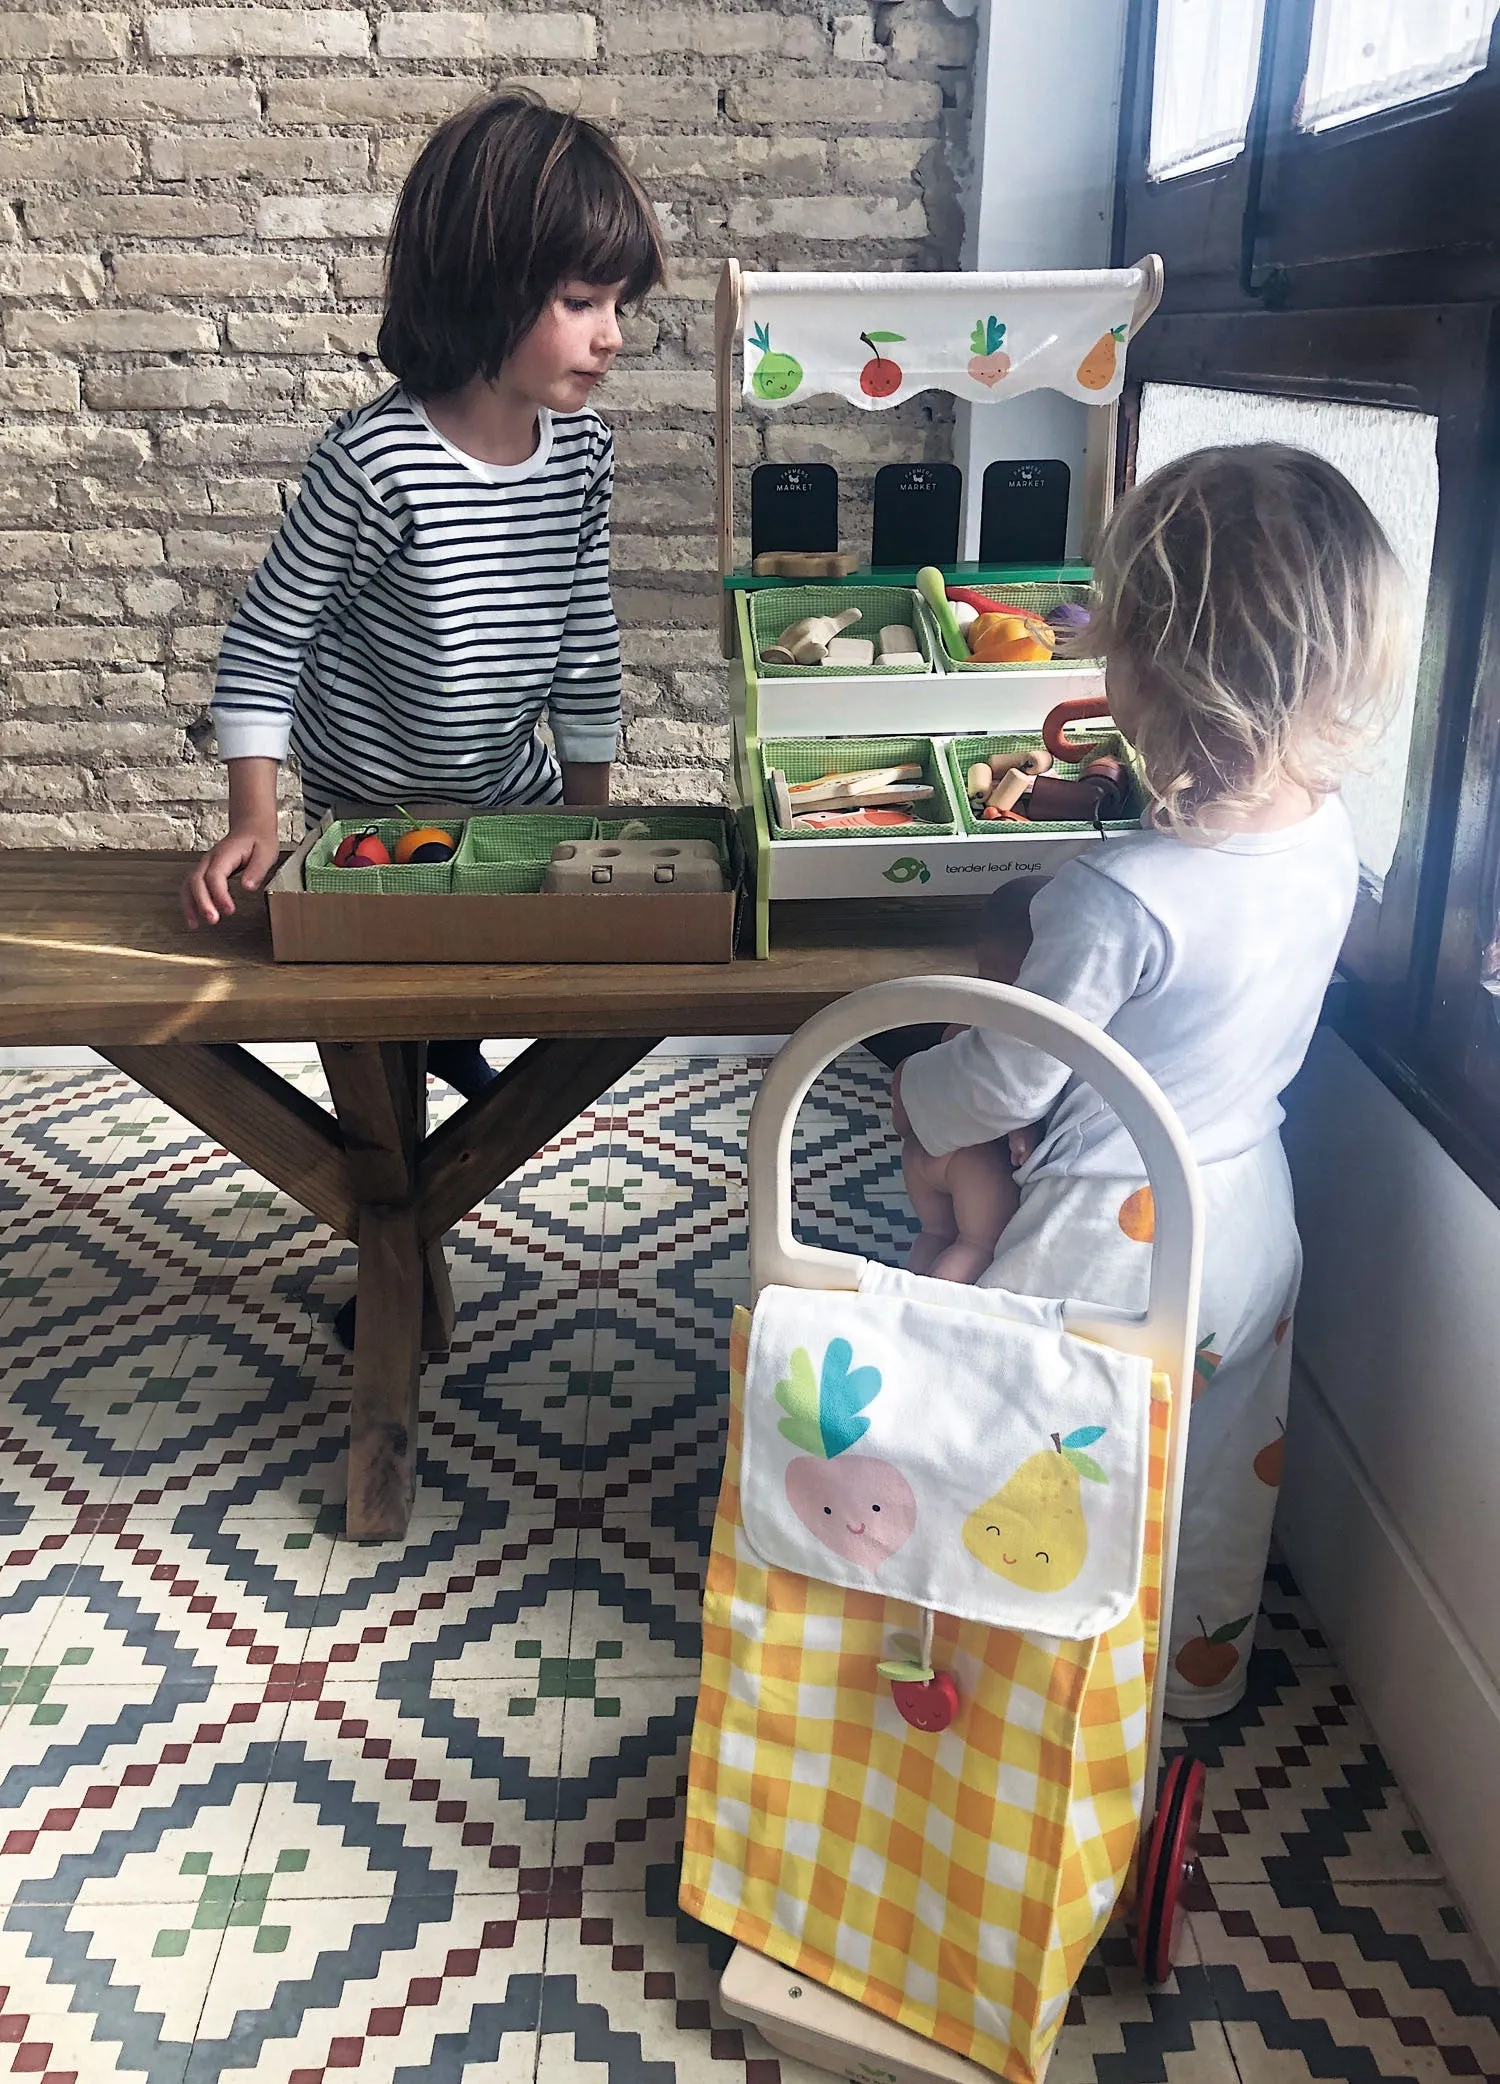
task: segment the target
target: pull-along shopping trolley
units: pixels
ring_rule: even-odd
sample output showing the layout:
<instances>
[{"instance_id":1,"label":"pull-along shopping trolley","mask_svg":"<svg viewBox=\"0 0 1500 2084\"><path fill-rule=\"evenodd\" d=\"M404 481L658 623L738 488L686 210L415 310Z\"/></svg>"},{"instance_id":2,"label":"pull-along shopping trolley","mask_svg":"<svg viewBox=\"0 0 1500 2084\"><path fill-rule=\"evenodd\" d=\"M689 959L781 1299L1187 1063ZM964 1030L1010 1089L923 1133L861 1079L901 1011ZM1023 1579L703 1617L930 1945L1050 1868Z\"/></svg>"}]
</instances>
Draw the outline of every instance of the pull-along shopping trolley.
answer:
<instances>
[{"instance_id":1,"label":"pull-along shopping trolley","mask_svg":"<svg viewBox=\"0 0 1500 2084\"><path fill-rule=\"evenodd\" d=\"M1202 1803L1202 1767L1178 1755L1157 1792L1162 1716L1158 1647L1168 1636L1200 1274L1202 1221L1196 1166L1177 1120L1156 1085L1114 1041L1064 1009L1009 987L953 978L886 983L848 996L806 1023L770 1066L750 1118L749 1158L752 1313L738 1312L732 1337L729 1445L705 1592L702 1684L692 1746L681 1901L686 1912L740 1942L722 1981L722 2002L787 2054L879 2084L981 2084L986 2071L1027 2084L1042 2077L1078 1971L1110 1920L1132 1905L1139 1962L1152 1981L1169 1975ZM984 1026L1060 1059L1112 1106L1138 1146L1155 1205L1154 1241L1145 1314L936 1283L795 1240L790 1221L792 1124L814 1080L838 1053L871 1034L920 1021Z\"/></svg>"}]
</instances>

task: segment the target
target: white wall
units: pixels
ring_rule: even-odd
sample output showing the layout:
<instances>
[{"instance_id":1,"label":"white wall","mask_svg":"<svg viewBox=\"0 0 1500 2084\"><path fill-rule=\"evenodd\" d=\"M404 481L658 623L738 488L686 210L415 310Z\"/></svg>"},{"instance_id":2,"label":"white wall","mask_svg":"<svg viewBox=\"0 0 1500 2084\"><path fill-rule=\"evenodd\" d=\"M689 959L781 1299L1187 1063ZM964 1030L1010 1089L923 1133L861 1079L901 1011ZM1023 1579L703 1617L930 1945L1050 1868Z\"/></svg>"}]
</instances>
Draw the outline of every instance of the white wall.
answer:
<instances>
[{"instance_id":1,"label":"white wall","mask_svg":"<svg viewBox=\"0 0 1500 2084\"><path fill-rule=\"evenodd\" d=\"M1298 1362L1278 1531L1283 1548L1399 1779L1492 1957L1500 1954L1500 1546L1500 1213L1344 1044L1322 1031L1289 1098L1287 1135L1307 1264L1296 1330Z\"/></svg>"},{"instance_id":2,"label":"white wall","mask_svg":"<svg viewBox=\"0 0 1500 2084\"><path fill-rule=\"evenodd\" d=\"M965 268L989 271L1096 267L1108 265L1127 0L992 0L981 12L973 130L975 161L966 213ZM999 458L1060 457L1074 471L1070 550L1074 551L1087 407L1049 392L1037 392L1000 407L960 407L955 454L965 470L967 556L977 555L980 486L985 466Z\"/></svg>"}]
</instances>

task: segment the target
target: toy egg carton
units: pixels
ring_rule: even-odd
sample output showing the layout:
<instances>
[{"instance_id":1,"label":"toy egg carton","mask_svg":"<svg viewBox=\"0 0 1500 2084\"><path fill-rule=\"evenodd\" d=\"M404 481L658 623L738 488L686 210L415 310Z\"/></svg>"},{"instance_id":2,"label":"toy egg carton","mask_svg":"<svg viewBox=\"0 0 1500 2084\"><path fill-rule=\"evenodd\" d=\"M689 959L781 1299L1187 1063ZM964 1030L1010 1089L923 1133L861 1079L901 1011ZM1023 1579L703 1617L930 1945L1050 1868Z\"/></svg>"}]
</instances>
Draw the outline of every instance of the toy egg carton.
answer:
<instances>
[{"instance_id":1,"label":"toy egg carton","mask_svg":"<svg viewBox=\"0 0 1500 2084\"><path fill-rule=\"evenodd\" d=\"M774 413L812 398L838 398L860 411L886 410L923 391L936 390L988 409L1038 388L1054 389L1090 408L1081 501L1083 543L1089 557L1112 505L1119 404L1130 338L1155 308L1162 290L1162 262L1153 255L1126 269L1003 273L759 273L725 262L716 303L716 466L724 650L733 663L732 702L750 740L766 735L1035 729L1054 704L1097 687L1099 667L1088 660L988 667L949 658L923 602L912 597L908 618L928 662L925 673L766 669L763 642L756 641L769 609L762 580L734 568L735 355L741 352L740 397L758 410ZM1085 594L1091 573L1087 565L991 574L995 587L1026 589L1036 608ZM806 579L829 598L843 587L911 590L912 574L873 573Z\"/></svg>"}]
</instances>

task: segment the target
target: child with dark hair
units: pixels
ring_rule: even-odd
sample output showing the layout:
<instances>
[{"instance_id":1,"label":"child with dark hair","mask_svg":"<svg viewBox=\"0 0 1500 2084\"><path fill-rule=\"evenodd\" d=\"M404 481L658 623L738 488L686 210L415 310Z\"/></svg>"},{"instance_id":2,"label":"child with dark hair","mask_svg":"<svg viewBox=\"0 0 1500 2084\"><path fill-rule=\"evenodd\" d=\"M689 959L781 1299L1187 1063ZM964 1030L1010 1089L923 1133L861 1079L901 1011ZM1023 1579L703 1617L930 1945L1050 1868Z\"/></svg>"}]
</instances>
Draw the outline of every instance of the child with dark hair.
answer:
<instances>
[{"instance_id":1,"label":"child with dark hair","mask_svg":"<svg viewBox=\"0 0 1500 2084\"><path fill-rule=\"evenodd\" d=\"M486 809L517 803L605 803L619 726L620 651L608 577L613 437L588 404L620 348L619 313L664 279L663 248L651 205L601 130L512 90L457 114L433 134L405 180L391 235L379 355L397 381L372 403L341 416L313 451L297 498L227 627L211 707L220 749L229 766L229 831L185 880L182 905L193 927L233 912L230 877L256 891L277 859L277 770L290 749L298 761L310 821L341 800L393 803L433 797ZM429 1067L466 1096L494 1076L476 1042L431 1044ZM545 710L557 757L537 733Z\"/></svg>"}]
</instances>

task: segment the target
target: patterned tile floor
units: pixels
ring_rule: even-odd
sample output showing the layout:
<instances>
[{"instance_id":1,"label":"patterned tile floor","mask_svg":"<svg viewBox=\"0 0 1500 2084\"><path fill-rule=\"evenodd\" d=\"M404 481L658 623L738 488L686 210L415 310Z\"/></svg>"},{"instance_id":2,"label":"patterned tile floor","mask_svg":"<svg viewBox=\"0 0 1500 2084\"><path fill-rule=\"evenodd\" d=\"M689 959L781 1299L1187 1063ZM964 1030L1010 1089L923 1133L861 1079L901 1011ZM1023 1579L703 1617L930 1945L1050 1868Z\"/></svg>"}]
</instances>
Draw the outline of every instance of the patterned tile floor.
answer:
<instances>
[{"instance_id":1,"label":"patterned tile floor","mask_svg":"<svg viewBox=\"0 0 1500 2084\"><path fill-rule=\"evenodd\" d=\"M21 1074L0 1082L0 1342L7 1396L0 1451L0 2072L61 2084L456 2080L548 2084L813 2084L716 2008L721 1943L675 1913L678 1820L694 1695L698 1588L722 1445L725 1323L745 1284L742 1142L757 1067L742 1061L651 1059L455 1234L458 1341L424 1379L425 1441L412 1534L402 1550L345 1542L340 1503L350 1372L329 1323L353 1279L350 1253L156 1103L111 1073ZM1052 2072L1060 2082L1500 2077L1500 1994L1311 1619L1282 1571L1272 1572L1243 1710L1190 1738L1212 1769L1203 1880L1176 1982L1147 1994L1114 1943L1085 1970ZM808 1233L889 1254L907 1226L872 1064L838 1066L805 1111L798 1167Z\"/></svg>"}]
</instances>

